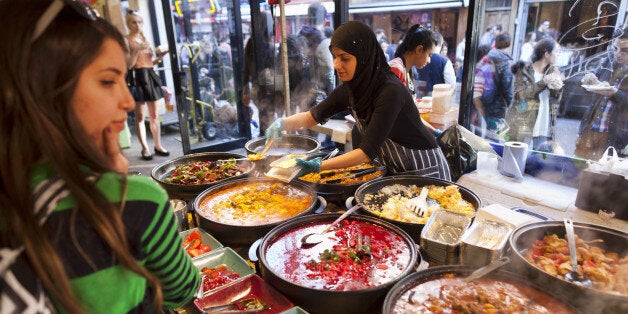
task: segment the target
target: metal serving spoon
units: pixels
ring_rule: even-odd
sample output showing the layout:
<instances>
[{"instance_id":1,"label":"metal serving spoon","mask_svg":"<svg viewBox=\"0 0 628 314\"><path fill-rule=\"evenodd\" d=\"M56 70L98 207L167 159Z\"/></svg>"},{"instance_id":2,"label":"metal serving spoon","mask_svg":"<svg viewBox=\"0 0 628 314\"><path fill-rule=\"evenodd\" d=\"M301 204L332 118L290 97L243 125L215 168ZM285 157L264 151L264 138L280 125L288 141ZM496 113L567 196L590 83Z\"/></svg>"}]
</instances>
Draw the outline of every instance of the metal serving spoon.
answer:
<instances>
[{"instance_id":1,"label":"metal serving spoon","mask_svg":"<svg viewBox=\"0 0 628 314\"><path fill-rule=\"evenodd\" d=\"M480 278L488 274L496 269L501 267L506 264L510 262L510 260L508 257L504 256L492 262L487 265L480 268L471 273L468 277L464 278L462 282L467 283Z\"/></svg>"},{"instance_id":2,"label":"metal serving spoon","mask_svg":"<svg viewBox=\"0 0 628 314\"><path fill-rule=\"evenodd\" d=\"M362 207L362 204L357 204L348 210L339 217L320 233L310 233L302 237L301 241L303 246L312 246L322 242L325 238L324 234L330 231L334 227L341 221L354 212L359 208Z\"/></svg>"},{"instance_id":3,"label":"metal serving spoon","mask_svg":"<svg viewBox=\"0 0 628 314\"><path fill-rule=\"evenodd\" d=\"M572 267L572 272L570 272L565 275L565 279L570 282L587 287L591 287L592 283L590 279L580 275L577 270L577 260L575 239L573 222L570 218L565 218L564 221L571 261Z\"/></svg>"}]
</instances>

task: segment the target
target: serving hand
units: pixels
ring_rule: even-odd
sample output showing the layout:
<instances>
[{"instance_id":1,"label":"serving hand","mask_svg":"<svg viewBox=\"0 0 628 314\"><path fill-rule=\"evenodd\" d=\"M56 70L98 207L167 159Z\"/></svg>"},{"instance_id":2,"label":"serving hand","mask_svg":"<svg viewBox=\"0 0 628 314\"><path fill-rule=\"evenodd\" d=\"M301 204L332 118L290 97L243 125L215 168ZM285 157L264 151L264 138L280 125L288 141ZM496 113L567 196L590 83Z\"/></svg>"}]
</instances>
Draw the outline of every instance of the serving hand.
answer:
<instances>
[{"instance_id":1,"label":"serving hand","mask_svg":"<svg viewBox=\"0 0 628 314\"><path fill-rule=\"evenodd\" d=\"M296 164L301 167L301 169L296 177L300 177L310 173L317 172L319 172L321 167L322 159L321 157L318 157L311 160L305 160L297 158L296 160Z\"/></svg>"},{"instance_id":2,"label":"serving hand","mask_svg":"<svg viewBox=\"0 0 628 314\"><path fill-rule=\"evenodd\" d=\"M280 139L282 135L282 131L284 130L284 123L282 118L280 118L276 120L265 130L266 144L271 138L276 139Z\"/></svg>"},{"instance_id":3,"label":"serving hand","mask_svg":"<svg viewBox=\"0 0 628 314\"><path fill-rule=\"evenodd\" d=\"M108 156L114 171L123 174L127 174L129 167L129 162L127 158L123 155L118 142L119 136L119 132L114 132L111 128L107 128L103 133L103 137L104 149L106 155Z\"/></svg>"}]
</instances>

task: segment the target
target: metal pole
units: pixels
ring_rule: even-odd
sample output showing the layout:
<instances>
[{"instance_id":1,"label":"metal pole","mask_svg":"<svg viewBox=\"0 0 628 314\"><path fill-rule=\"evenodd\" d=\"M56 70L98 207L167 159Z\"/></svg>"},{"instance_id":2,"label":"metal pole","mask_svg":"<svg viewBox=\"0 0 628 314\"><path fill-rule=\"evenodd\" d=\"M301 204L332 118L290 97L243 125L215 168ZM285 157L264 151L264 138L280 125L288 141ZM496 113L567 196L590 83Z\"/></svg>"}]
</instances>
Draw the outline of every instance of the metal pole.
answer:
<instances>
[{"instance_id":1,"label":"metal pole","mask_svg":"<svg viewBox=\"0 0 628 314\"><path fill-rule=\"evenodd\" d=\"M291 115L290 108L290 98L289 79L288 66L287 51L286 28L286 20L284 6L284 0L280 0L280 18L281 40L281 56L283 75L284 104L285 106L286 117Z\"/></svg>"}]
</instances>

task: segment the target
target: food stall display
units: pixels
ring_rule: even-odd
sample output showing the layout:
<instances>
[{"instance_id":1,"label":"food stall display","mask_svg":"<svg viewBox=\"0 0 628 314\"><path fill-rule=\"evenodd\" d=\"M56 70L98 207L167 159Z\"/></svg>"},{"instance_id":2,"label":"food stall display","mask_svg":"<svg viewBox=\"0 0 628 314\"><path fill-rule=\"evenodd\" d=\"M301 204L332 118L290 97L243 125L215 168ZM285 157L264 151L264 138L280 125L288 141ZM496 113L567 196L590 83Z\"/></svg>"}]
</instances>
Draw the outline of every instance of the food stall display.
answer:
<instances>
[{"instance_id":1,"label":"food stall display","mask_svg":"<svg viewBox=\"0 0 628 314\"><path fill-rule=\"evenodd\" d=\"M577 287L563 279L564 273L571 270L562 223L550 228L533 221L548 219L542 215L520 224L505 223L491 215L482 215L482 201L471 189L453 182L407 174L385 177L385 168L376 161L352 167L309 174L289 182L257 177L265 173L247 158L212 156L213 161L196 160L171 166L168 175L173 178L185 171L199 179L211 176L203 166L220 165L225 176L195 195L192 206L198 228L181 232L182 244L202 274L202 288L194 301L195 309L185 308L193 313L213 311L281 313L289 309L296 313L326 313L332 309L347 313L382 313L433 312L461 309L472 312L596 313L623 312L628 309L628 258L626 254L627 233L594 225L576 224L579 271L593 281L593 288ZM302 244L301 239L305 234L321 232L338 216L338 207L328 206L325 200L330 191L347 206L361 205L360 214L353 214L325 234L324 241L314 245ZM511 256L511 262L482 278L464 284L462 280L474 270L504 256ZM242 258L242 248L249 246L258 239L258 246L250 247L257 257L248 261ZM161 184L195 185L191 183L167 179ZM287 154L284 159L292 163L295 155ZM268 164L283 162L280 156ZM600 300L593 305L587 304L590 299ZM299 156L315 156L310 151Z\"/></svg>"}]
</instances>

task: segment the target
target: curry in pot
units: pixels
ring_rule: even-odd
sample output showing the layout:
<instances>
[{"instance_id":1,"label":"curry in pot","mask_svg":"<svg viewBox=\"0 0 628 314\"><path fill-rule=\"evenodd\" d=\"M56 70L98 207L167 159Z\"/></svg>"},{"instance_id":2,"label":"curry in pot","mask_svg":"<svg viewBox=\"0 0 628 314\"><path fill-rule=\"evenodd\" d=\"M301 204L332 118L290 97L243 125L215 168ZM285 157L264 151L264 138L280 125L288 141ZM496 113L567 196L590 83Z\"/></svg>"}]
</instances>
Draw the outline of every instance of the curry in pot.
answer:
<instances>
[{"instance_id":1,"label":"curry in pot","mask_svg":"<svg viewBox=\"0 0 628 314\"><path fill-rule=\"evenodd\" d=\"M312 196L302 190L288 184L277 182L256 182L239 185L219 191L206 197L200 201L198 208L200 214L204 217L215 222L229 225L246 226L255 226L276 223L298 215L310 207L313 200Z\"/></svg>"}]
</instances>

